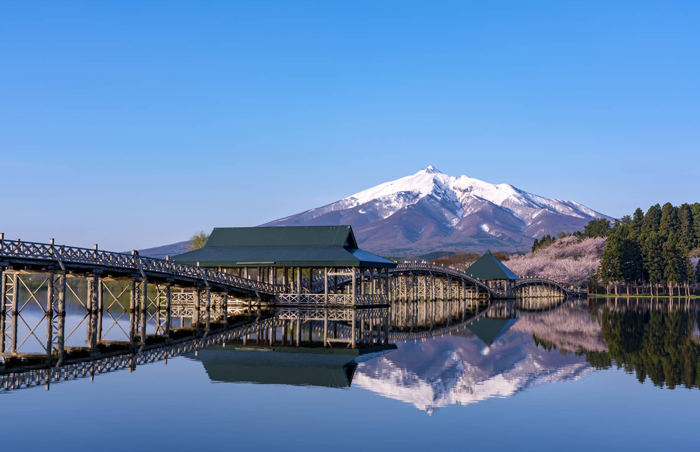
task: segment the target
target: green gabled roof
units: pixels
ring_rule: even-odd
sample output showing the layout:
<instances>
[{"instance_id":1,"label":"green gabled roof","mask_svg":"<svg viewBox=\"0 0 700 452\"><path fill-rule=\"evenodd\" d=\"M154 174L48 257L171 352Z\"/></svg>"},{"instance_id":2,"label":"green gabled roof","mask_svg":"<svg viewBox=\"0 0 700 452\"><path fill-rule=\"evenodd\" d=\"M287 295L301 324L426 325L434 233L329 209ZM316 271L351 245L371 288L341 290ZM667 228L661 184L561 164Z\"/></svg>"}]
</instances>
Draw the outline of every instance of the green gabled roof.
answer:
<instances>
[{"instance_id":1,"label":"green gabled roof","mask_svg":"<svg viewBox=\"0 0 700 452\"><path fill-rule=\"evenodd\" d=\"M489 346L504 333L515 323L517 322L517 319L506 319L482 318L467 326L468 329L483 341L485 345Z\"/></svg>"},{"instance_id":2,"label":"green gabled roof","mask_svg":"<svg viewBox=\"0 0 700 452\"><path fill-rule=\"evenodd\" d=\"M493 255L489 250L485 254L464 271L465 273L476 278L483 280L516 280L521 279L496 258Z\"/></svg>"},{"instance_id":3,"label":"green gabled roof","mask_svg":"<svg viewBox=\"0 0 700 452\"><path fill-rule=\"evenodd\" d=\"M351 226L297 226L295 227L251 227L215 228L207 242L206 246L336 246L354 248L359 248L353 232Z\"/></svg>"},{"instance_id":4,"label":"green gabled roof","mask_svg":"<svg viewBox=\"0 0 700 452\"><path fill-rule=\"evenodd\" d=\"M254 266L277 267L361 267L392 268L397 265L393 262L358 248L351 226L313 226L311 227L264 227L242 228L215 228L206 244L203 248L175 256L172 260L193 265L197 263L206 267L235 267Z\"/></svg>"}]
</instances>

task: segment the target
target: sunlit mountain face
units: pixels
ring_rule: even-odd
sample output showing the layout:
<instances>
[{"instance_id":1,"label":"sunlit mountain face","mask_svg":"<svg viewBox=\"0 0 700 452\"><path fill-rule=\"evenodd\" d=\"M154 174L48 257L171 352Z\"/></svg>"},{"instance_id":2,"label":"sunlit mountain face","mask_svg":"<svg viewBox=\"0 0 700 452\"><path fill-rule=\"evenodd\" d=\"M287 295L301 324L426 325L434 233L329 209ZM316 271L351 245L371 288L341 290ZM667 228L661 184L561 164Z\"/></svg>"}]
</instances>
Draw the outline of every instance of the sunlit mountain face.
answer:
<instances>
[{"instance_id":1,"label":"sunlit mountain face","mask_svg":"<svg viewBox=\"0 0 700 452\"><path fill-rule=\"evenodd\" d=\"M469 331L459 335L451 335L424 341L400 343L398 350L358 366L353 384L381 395L408 403L431 414L440 408L453 404L468 405L492 398L506 398L538 385L575 380L593 371L584 355L563 352L540 344L527 328L538 329L539 324L526 320L516 322L490 345ZM579 319L579 341L599 345L597 338L601 331L588 330L589 326L583 319ZM573 339L565 338L564 342L574 347Z\"/></svg>"},{"instance_id":2,"label":"sunlit mountain face","mask_svg":"<svg viewBox=\"0 0 700 452\"><path fill-rule=\"evenodd\" d=\"M501 250L522 251L530 249L534 239L544 235L581 230L591 219L610 218L577 202L550 198L527 192L508 184L493 184L463 175L458 177L447 175L431 166L411 175L373 187L330 204L273 221L264 226L352 225L360 246L376 253L400 256L437 251L484 251L488 248Z\"/></svg>"}]
</instances>

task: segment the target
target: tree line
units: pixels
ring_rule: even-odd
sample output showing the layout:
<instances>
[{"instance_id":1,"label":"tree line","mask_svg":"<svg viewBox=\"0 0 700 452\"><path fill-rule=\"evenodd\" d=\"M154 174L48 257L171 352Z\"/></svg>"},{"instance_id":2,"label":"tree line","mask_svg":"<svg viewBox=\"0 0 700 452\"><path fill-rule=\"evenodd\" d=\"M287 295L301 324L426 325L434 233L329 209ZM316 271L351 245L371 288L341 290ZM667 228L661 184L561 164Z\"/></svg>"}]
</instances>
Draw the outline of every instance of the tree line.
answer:
<instances>
[{"instance_id":1,"label":"tree line","mask_svg":"<svg viewBox=\"0 0 700 452\"><path fill-rule=\"evenodd\" d=\"M560 232L555 236L547 234L540 239L535 238L531 251L534 252L548 247L553 244L559 239L573 236L578 238L579 241L585 238L591 238L608 237L611 231L611 223L605 219L596 219L591 221L584 227L584 231L577 231L570 233Z\"/></svg>"},{"instance_id":2,"label":"tree line","mask_svg":"<svg viewBox=\"0 0 700 452\"><path fill-rule=\"evenodd\" d=\"M669 295L673 294L674 287L679 287L679 296L683 290L690 296L690 284L696 282L696 277L700 272L700 262L694 265L690 259L700 253L700 203L682 205L677 207L667 202L663 207L657 204L649 208L645 215L639 207L632 216L625 216L608 227L607 240L598 276L606 287L613 283L617 294L618 284L649 286L649 293L659 295L659 287L668 286Z\"/></svg>"}]
</instances>

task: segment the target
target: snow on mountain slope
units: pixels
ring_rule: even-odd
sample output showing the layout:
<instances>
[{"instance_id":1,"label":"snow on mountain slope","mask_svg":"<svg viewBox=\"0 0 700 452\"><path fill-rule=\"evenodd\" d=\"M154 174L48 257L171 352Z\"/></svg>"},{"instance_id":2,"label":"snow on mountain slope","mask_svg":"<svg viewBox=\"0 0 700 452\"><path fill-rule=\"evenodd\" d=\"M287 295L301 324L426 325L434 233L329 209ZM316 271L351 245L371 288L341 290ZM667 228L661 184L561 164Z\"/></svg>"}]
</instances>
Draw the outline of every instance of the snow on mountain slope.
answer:
<instances>
[{"instance_id":1,"label":"snow on mountain slope","mask_svg":"<svg viewBox=\"0 0 700 452\"><path fill-rule=\"evenodd\" d=\"M529 249L535 237L562 232L571 232L582 229L591 219L610 218L576 202L551 199L525 192L508 184L492 184L466 176L452 177L430 166L414 174L376 186L325 206L313 209L268 223L264 226L323 225L351 224L362 247L374 252L398 255L440 250L467 250L482 251L489 247L512 251Z\"/></svg>"},{"instance_id":2,"label":"snow on mountain slope","mask_svg":"<svg viewBox=\"0 0 700 452\"><path fill-rule=\"evenodd\" d=\"M535 345L530 334L519 332L508 332L488 349L484 349L482 341L473 337L448 336L417 344L400 344L398 350L358 365L352 384L386 397L408 403L430 414L443 407L456 404L463 406L476 403L492 398L508 398L528 389L542 385L579 379L593 371L583 356L563 355L557 350L545 351Z\"/></svg>"}]
</instances>

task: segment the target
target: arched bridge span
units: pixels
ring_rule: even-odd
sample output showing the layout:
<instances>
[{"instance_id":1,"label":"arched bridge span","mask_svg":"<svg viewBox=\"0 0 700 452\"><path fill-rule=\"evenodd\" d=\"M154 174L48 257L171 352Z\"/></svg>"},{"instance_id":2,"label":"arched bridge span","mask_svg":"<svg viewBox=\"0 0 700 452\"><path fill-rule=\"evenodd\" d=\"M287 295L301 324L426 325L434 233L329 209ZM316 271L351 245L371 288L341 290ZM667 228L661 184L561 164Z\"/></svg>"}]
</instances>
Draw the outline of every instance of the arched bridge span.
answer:
<instances>
[{"instance_id":1,"label":"arched bridge span","mask_svg":"<svg viewBox=\"0 0 700 452\"><path fill-rule=\"evenodd\" d=\"M549 279L536 277L521 277L521 279L516 282L513 288L519 297L524 298L536 298L558 296L578 296L579 292L576 290L571 290L560 283Z\"/></svg>"}]
</instances>

